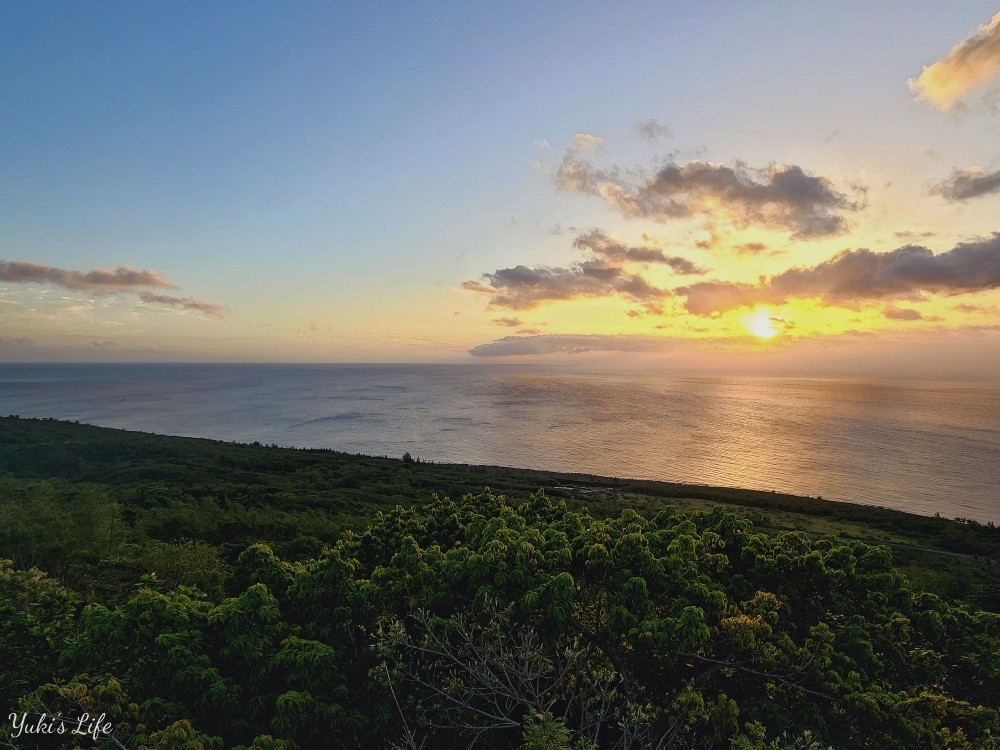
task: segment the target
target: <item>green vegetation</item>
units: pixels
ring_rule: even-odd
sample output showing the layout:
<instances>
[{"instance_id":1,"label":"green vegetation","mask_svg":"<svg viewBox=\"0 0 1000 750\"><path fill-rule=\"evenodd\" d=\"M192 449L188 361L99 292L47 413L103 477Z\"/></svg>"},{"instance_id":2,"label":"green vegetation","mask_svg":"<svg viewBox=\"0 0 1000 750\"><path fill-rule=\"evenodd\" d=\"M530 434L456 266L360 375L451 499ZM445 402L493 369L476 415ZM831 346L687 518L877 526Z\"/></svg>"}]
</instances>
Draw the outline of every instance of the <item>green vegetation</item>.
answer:
<instances>
[{"instance_id":1,"label":"green vegetation","mask_svg":"<svg viewBox=\"0 0 1000 750\"><path fill-rule=\"evenodd\" d=\"M71 722L63 734L18 734L17 720L0 730L14 747L241 748L613 748L978 750L997 747L1000 736L1000 534L996 527L768 493L399 460L138 434L59 422L0 418L0 560L0 645L0 708L7 714ZM111 725L97 740L70 733L83 714Z\"/></svg>"}]
</instances>

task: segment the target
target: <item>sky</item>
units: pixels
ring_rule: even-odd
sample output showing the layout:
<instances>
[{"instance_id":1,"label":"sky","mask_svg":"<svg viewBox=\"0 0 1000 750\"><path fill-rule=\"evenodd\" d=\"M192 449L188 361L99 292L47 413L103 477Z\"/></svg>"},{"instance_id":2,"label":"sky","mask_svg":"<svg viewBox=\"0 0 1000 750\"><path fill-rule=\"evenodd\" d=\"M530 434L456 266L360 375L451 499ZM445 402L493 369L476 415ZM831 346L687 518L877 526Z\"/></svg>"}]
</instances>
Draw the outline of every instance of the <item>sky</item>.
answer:
<instances>
[{"instance_id":1,"label":"sky","mask_svg":"<svg viewBox=\"0 0 1000 750\"><path fill-rule=\"evenodd\" d=\"M466 3L51 2L0 4L0 361L543 362L698 372L996 378L1000 359L1000 6L986 2L645 2Z\"/></svg>"}]
</instances>

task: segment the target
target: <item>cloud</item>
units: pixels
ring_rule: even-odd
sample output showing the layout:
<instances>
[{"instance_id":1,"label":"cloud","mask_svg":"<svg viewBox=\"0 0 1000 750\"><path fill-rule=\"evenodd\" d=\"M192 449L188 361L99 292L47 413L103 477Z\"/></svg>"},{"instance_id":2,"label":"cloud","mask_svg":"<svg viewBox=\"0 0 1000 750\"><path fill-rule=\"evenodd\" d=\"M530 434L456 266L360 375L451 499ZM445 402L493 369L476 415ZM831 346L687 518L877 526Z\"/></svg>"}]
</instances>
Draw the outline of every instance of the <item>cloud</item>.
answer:
<instances>
[{"instance_id":1,"label":"cloud","mask_svg":"<svg viewBox=\"0 0 1000 750\"><path fill-rule=\"evenodd\" d=\"M607 170L596 168L580 156L579 150L569 149L555 175L557 187L566 192L598 196L626 217L645 218L661 222L698 216L724 217L740 228L755 226L787 231L797 240L842 234L849 227L843 213L863 208L863 199L851 200L825 177L812 175L796 165L772 165L765 169L752 169L741 162L731 166L694 160L681 165L670 164L660 169L650 177L635 179L623 176L617 168Z\"/></svg>"},{"instance_id":2,"label":"cloud","mask_svg":"<svg viewBox=\"0 0 1000 750\"><path fill-rule=\"evenodd\" d=\"M224 308L220 305L203 301L195 297L180 298L166 295L155 294L150 292L141 292L138 297L145 303L165 305L200 312L209 317L218 318L224 317Z\"/></svg>"},{"instance_id":3,"label":"cloud","mask_svg":"<svg viewBox=\"0 0 1000 750\"><path fill-rule=\"evenodd\" d=\"M930 190L931 194L939 195L950 201L963 201L993 193L1000 192L1000 170L992 172L985 172L977 167L960 170L956 170L945 180Z\"/></svg>"},{"instance_id":4,"label":"cloud","mask_svg":"<svg viewBox=\"0 0 1000 750\"><path fill-rule=\"evenodd\" d=\"M967 303L953 305L953 309L954 309L964 313L995 313L999 310L996 305L987 306Z\"/></svg>"},{"instance_id":5,"label":"cloud","mask_svg":"<svg viewBox=\"0 0 1000 750\"><path fill-rule=\"evenodd\" d=\"M562 267L529 267L522 265L501 269L482 275L487 283L474 280L464 282L461 287L475 292L489 295L491 305L515 310L530 309L544 302L589 297L621 297L641 304L648 314L661 314L662 310L658 303L671 295L669 291L655 287L640 275L627 271L624 266L630 263L666 265L678 275L702 274L706 272L685 258L666 255L662 249L650 246L636 247L627 245L597 230L578 236L573 247L592 253L593 257ZM494 322L513 327L522 324L519 318L496 318Z\"/></svg>"},{"instance_id":6,"label":"cloud","mask_svg":"<svg viewBox=\"0 0 1000 750\"><path fill-rule=\"evenodd\" d=\"M951 295L1000 288L1000 233L994 233L991 238L958 244L950 250L936 255L924 246L908 245L883 253L862 249L842 251L829 260L812 267L796 267L755 284L720 281L703 282L676 289L676 293L686 297L685 307L693 314L706 315L765 302L781 304L792 297L819 297L829 304L928 293Z\"/></svg>"},{"instance_id":7,"label":"cloud","mask_svg":"<svg viewBox=\"0 0 1000 750\"><path fill-rule=\"evenodd\" d=\"M657 120L653 118L649 118L638 121L635 126L636 131L643 140L651 142L664 138L669 138L673 135L672 130L669 125L662 124Z\"/></svg>"},{"instance_id":8,"label":"cloud","mask_svg":"<svg viewBox=\"0 0 1000 750\"><path fill-rule=\"evenodd\" d=\"M973 89L1000 77L1000 13L997 13L988 24L979 27L974 35L953 47L946 57L924 68L920 76L908 81L909 89L920 99L943 111L950 110L963 100Z\"/></svg>"},{"instance_id":9,"label":"cloud","mask_svg":"<svg viewBox=\"0 0 1000 750\"><path fill-rule=\"evenodd\" d=\"M22 261L6 261L0 258L0 281L19 283L28 283L53 284L74 290L104 293L115 293L141 287L177 288L165 276L153 270L138 270L123 266L110 270L97 269L85 272L65 269Z\"/></svg>"},{"instance_id":10,"label":"cloud","mask_svg":"<svg viewBox=\"0 0 1000 750\"><path fill-rule=\"evenodd\" d=\"M744 255L757 255L766 251L768 247L766 244L758 242L751 242L735 245L733 249L739 254Z\"/></svg>"},{"instance_id":11,"label":"cloud","mask_svg":"<svg viewBox=\"0 0 1000 750\"><path fill-rule=\"evenodd\" d=\"M489 304L516 310L533 308L543 302L588 297L620 296L641 303L654 303L670 295L667 291L654 287L639 275L629 273L598 258L571 264L567 267L539 267L531 268L521 265L484 274L487 284L477 281L467 281L462 284L463 288L490 296Z\"/></svg>"},{"instance_id":12,"label":"cloud","mask_svg":"<svg viewBox=\"0 0 1000 750\"><path fill-rule=\"evenodd\" d=\"M924 317L920 311L910 308L901 308L891 307L884 310L883 314L887 319L903 321L909 321L922 320Z\"/></svg>"},{"instance_id":13,"label":"cloud","mask_svg":"<svg viewBox=\"0 0 1000 750\"><path fill-rule=\"evenodd\" d=\"M531 336L508 336L489 343L478 345L468 351L474 356L485 357L538 355L557 354L575 354L596 351L639 352L661 352L668 351L676 347L677 341L663 337L638 335L558 334L547 334Z\"/></svg>"},{"instance_id":14,"label":"cloud","mask_svg":"<svg viewBox=\"0 0 1000 750\"><path fill-rule=\"evenodd\" d=\"M702 282L679 288L674 292L685 297L685 308L692 314L706 316L719 312L723 312L743 306L752 306L766 301L775 302L784 301L773 297L770 289L752 284L722 281Z\"/></svg>"},{"instance_id":15,"label":"cloud","mask_svg":"<svg viewBox=\"0 0 1000 750\"><path fill-rule=\"evenodd\" d=\"M499 325L510 327L516 327L524 325L522 320L516 317L502 317L493 319L493 322Z\"/></svg>"},{"instance_id":16,"label":"cloud","mask_svg":"<svg viewBox=\"0 0 1000 750\"><path fill-rule=\"evenodd\" d=\"M604 142L601 137L593 134L585 133L577 133L574 137L573 144L575 149L583 151L592 151L600 149Z\"/></svg>"},{"instance_id":17,"label":"cloud","mask_svg":"<svg viewBox=\"0 0 1000 750\"><path fill-rule=\"evenodd\" d=\"M795 328L796 324L781 317L771 316L768 320L772 329L781 332L786 332Z\"/></svg>"},{"instance_id":18,"label":"cloud","mask_svg":"<svg viewBox=\"0 0 1000 750\"><path fill-rule=\"evenodd\" d=\"M685 258L674 256L667 256L662 249L654 247L637 247L627 246L598 230L579 236L574 242L574 247L591 251L595 255L611 261L624 262L655 263L667 265L676 273L682 275L704 274L706 271Z\"/></svg>"}]
</instances>

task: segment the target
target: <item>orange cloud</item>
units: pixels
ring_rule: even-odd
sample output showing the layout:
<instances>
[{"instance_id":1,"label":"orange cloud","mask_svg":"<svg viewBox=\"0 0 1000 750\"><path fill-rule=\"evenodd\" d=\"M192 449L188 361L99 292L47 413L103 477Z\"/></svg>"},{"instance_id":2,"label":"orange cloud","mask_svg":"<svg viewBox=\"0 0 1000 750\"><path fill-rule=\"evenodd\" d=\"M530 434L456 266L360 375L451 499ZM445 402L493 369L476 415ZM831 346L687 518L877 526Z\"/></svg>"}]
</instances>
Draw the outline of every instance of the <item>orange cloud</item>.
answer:
<instances>
[{"instance_id":1,"label":"orange cloud","mask_svg":"<svg viewBox=\"0 0 1000 750\"><path fill-rule=\"evenodd\" d=\"M981 26L972 37L954 46L946 57L924 68L920 76L908 81L909 89L920 99L943 111L950 110L958 104L974 89L1000 77L1000 13L997 13L988 24Z\"/></svg>"}]
</instances>

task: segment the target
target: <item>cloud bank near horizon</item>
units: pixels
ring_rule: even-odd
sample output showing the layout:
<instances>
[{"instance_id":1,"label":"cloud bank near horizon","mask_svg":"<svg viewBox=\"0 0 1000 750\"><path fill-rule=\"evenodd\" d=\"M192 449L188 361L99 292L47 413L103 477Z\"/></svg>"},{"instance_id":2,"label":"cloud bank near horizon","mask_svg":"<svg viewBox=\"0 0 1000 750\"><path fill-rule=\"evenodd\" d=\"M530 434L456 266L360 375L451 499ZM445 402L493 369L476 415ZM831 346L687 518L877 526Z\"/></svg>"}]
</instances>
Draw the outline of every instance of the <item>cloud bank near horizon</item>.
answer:
<instances>
[{"instance_id":1,"label":"cloud bank near horizon","mask_svg":"<svg viewBox=\"0 0 1000 750\"><path fill-rule=\"evenodd\" d=\"M469 352L477 357L554 357L566 362L576 361L576 356L600 359L614 352L627 353L636 358L652 358L676 373L691 372L742 373L831 377L864 374L878 377L903 372L914 378L954 377L959 372L963 378L995 380L1000 367L1000 325L979 325L954 328L940 326L920 330L846 331L838 335L775 340L767 345L734 351L727 339L681 339L636 335L552 335L544 337L508 337L475 347Z\"/></svg>"},{"instance_id":2,"label":"cloud bank near horizon","mask_svg":"<svg viewBox=\"0 0 1000 750\"><path fill-rule=\"evenodd\" d=\"M507 336L488 343L478 345L470 349L469 353L476 357L522 356L530 355L579 354L591 352L662 352L669 351L678 345L677 340L649 335L637 335L619 334L611 335L589 334L543 334L524 336Z\"/></svg>"}]
</instances>

